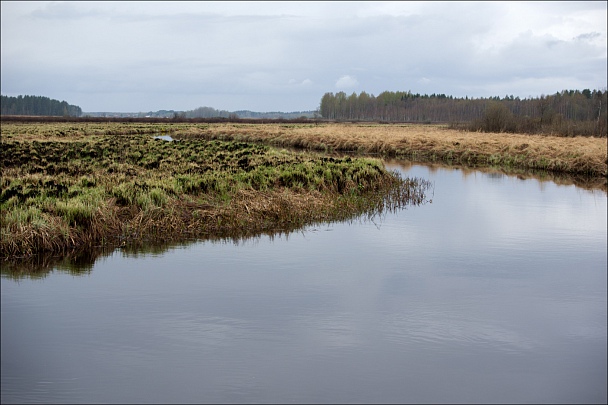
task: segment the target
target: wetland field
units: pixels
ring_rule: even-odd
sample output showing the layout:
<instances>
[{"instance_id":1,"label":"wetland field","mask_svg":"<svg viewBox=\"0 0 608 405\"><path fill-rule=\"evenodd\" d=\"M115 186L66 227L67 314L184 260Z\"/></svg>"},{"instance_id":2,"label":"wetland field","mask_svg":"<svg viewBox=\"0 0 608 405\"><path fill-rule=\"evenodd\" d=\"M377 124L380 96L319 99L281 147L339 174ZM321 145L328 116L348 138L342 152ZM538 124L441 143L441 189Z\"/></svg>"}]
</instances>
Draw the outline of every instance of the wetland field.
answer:
<instances>
[{"instance_id":1,"label":"wetland field","mask_svg":"<svg viewBox=\"0 0 608 405\"><path fill-rule=\"evenodd\" d=\"M210 140L190 135L170 140L154 135L169 134L179 137L179 132L191 129L164 125L46 124L2 124L2 188L0 199L2 210L2 238L0 249L3 258L21 258L44 253L62 254L74 249L121 246L157 242L161 240L224 237L242 237L293 230L315 222L340 220L365 213L371 214L409 204L420 204L425 198L424 191L429 185L422 179L405 179L384 169L380 161L372 158L323 156L318 154L289 151L251 142L224 140Z\"/></svg>"},{"instance_id":2,"label":"wetland field","mask_svg":"<svg viewBox=\"0 0 608 405\"><path fill-rule=\"evenodd\" d=\"M608 164L607 138L585 137L566 137L560 136L473 132L453 129L440 125L348 123L277 125L229 124L195 125L176 131L182 136L264 142L272 145L311 149L327 152L331 151L378 155L384 157L392 157L429 163L435 162L462 165L470 167L485 167L490 166L513 170L530 169L556 173L567 173L575 176L606 177Z\"/></svg>"},{"instance_id":3,"label":"wetland field","mask_svg":"<svg viewBox=\"0 0 608 405\"><path fill-rule=\"evenodd\" d=\"M65 254L75 249L143 244L170 238L178 240L220 237L242 237L293 230L312 223L341 220L365 213L372 215L387 209L424 202L430 184L423 179L404 178L385 169L380 159L397 158L477 168L492 167L516 174L535 170L554 180L566 175L582 187L606 189L607 155L605 138L582 137L568 138L561 137L463 132L440 126L348 123L226 123L14 122L2 122L1 159L2 171L0 205L2 209L0 253L4 259L29 257L42 253Z\"/></svg>"}]
</instances>

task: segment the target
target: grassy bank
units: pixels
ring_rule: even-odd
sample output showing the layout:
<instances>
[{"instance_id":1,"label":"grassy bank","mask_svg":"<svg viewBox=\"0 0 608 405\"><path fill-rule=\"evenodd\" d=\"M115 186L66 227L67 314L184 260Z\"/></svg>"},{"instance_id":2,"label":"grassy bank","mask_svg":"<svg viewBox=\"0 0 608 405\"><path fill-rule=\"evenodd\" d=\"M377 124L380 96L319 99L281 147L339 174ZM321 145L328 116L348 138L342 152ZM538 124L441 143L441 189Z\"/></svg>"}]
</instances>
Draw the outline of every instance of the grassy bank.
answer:
<instances>
[{"instance_id":1,"label":"grassy bank","mask_svg":"<svg viewBox=\"0 0 608 405\"><path fill-rule=\"evenodd\" d=\"M3 125L1 151L2 174L0 199L2 236L0 244L2 258L28 257L43 252L62 254L74 249L138 244L162 240L216 237L239 237L293 230L312 223L344 219L361 214L370 214L404 205L422 203L427 182L415 179L405 179L386 171L379 160L323 157L318 155L289 152L246 142L197 139L170 142L143 135L159 131L158 125L67 125L63 124Z\"/></svg>"},{"instance_id":2,"label":"grassy bank","mask_svg":"<svg viewBox=\"0 0 608 405\"><path fill-rule=\"evenodd\" d=\"M488 166L533 169L587 176L607 176L608 159L606 138L582 137L567 138L554 136L470 132L429 125L343 124L303 125L214 124L210 125L194 125L176 130L176 136L212 139L223 139L264 142L268 144L328 151L342 151L378 154L387 157L413 158L420 161L454 163L470 166Z\"/></svg>"}]
</instances>

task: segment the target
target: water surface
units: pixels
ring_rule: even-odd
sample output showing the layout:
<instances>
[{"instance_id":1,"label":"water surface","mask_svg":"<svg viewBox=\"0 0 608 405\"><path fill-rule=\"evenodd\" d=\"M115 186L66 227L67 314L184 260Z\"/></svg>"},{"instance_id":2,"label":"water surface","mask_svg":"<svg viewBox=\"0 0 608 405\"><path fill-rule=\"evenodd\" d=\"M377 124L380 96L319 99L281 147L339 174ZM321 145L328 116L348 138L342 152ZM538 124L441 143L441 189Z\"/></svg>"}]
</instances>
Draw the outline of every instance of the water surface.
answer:
<instances>
[{"instance_id":1,"label":"water surface","mask_svg":"<svg viewBox=\"0 0 608 405\"><path fill-rule=\"evenodd\" d=\"M81 276L57 269L38 279L2 277L1 292L1 402L130 402L295 403L551 402L574 403L607 402L607 354L607 202L606 193L492 173L466 172L457 169L394 165L406 175L433 181L432 202L367 221L319 225L285 236L255 238L239 242L202 242L186 244L156 253L131 254L120 250L100 259Z\"/></svg>"}]
</instances>

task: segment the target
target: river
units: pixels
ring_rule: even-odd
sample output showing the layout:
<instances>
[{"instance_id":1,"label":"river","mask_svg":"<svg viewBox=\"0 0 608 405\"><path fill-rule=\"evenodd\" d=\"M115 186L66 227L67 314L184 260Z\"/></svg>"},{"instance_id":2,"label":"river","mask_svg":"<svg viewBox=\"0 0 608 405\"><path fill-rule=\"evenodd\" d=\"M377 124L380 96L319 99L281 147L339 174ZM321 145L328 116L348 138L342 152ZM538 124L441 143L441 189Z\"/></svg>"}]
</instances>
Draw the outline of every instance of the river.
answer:
<instances>
[{"instance_id":1,"label":"river","mask_svg":"<svg viewBox=\"0 0 608 405\"><path fill-rule=\"evenodd\" d=\"M1 283L1 403L153 403L446 403L607 403L607 198L605 192L498 173L393 163L388 166L408 176L429 179L433 184L428 203L373 218L312 226L289 235L265 236L239 241L198 241L152 252L129 253L120 249L98 259L81 274L57 268L40 278L10 277L4 272Z\"/></svg>"}]
</instances>

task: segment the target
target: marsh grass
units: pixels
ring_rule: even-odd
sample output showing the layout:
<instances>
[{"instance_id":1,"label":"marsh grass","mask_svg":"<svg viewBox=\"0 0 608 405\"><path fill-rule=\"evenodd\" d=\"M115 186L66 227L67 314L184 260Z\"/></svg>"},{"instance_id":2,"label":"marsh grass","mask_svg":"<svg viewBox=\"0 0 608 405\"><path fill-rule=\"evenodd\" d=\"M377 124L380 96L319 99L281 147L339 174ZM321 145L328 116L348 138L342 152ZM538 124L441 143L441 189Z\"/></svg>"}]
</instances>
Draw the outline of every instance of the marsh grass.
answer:
<instances>
[{"instance_id":1,"label":"marsh grass","mask_svg":"<svg viewBox=\"0 0 608 405\"><path fill-rule=\"evenodd\" d=\"M47 129L41 124L7 126L3 124L1 150L2 172L0 202L1 254L3 258L31 257L43 252L64 253L78 249L151 243L158 240L250 236L262 233L293 230L312 223L342 219L363 214L371 215L385 210L424 202L424 188L430 185L422 180L403 179L395 173L387 172L378 160L366 158L332 157L290 152L248 142L199 139L195 137L176 142L168 142L141 134L150 132L150 126L109 126L105 132L95 125L67 129L52 123Z\"/></svg>"},{"instance_id":2,"label":"marsh grass","mask_svg":"<svg viewBox=\"0 0 608 405\"><path fill-rule=\"evenodd\" d=\"M380 155L385 158L397 157L426 162L441 162L472 167L490 166L519 169L535 169L557 173L568 173L576 176L607 177L608 157L606 138L584 137L566 137L547 135L530 135L506 133L486 133L460 130L438 125L357 123L287 123L265 124L237 123L176 123L66 122L31 123L7 121L2 123L2 141L27 142L32 146L30 157L33 161L43 163L39 149L41 142L82 142L83 159L95 159L105 154L104 149L91 141L95 136L120 135L171 134L174 138L189 139L195 138L255 142L260 142L269 145L314 150L326 153L339 152ZM144 167L153 168L162 161L166 164L174 163L161 154L146 156ZM138 160L143 157L135 151L131 159ZM196 161L196 151L191 151L190 161Z\"/></svg>"},{"instance_id":3,"label":"marsh grass","mask_svg":"<svg viewBox=\"0 0 608 405\"><path fill-rule=\"evenodd\" d=\"M395 157L407 158L428 162L456 163L471 167L486 166L511 167L526 169L537 169L578 175L607 177L608 158L606 138L582 137L565 138L560 136L470 132L451 129L446 126L395 124L365 124L281 125L230 124L226 123L201 126L193 125L177 130L172 136L185 139L190 138L217 139L261 142L277 146L302 148L323 151L337 151L379 155L390 158Z\"/></svg>"}]
</instances>

